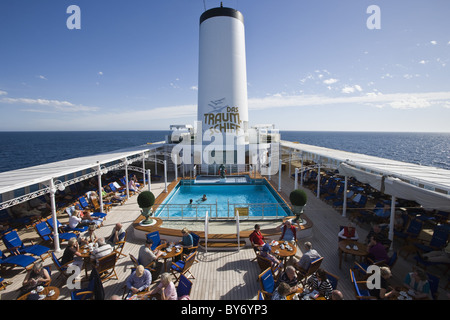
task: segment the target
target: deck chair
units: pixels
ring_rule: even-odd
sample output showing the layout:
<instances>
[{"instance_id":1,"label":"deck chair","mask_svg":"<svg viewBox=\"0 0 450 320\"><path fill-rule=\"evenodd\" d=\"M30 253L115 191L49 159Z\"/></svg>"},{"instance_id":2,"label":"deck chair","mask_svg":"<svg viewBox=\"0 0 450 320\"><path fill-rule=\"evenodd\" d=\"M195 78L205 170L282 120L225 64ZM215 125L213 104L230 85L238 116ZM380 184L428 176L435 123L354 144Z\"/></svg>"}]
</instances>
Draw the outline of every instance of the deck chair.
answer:
<instances>
[{"instance_id":1,"label":"deck chair","mask_svg":"<svg viewBox=\"0 0 450 320\"><path fill-rule=\"evenodd\" d=\"M175 283L177 283L180 279L181 275L185 275L186 277L188 273L194 280L195 278L193 275L190 271L190 269L195 260L196 255L197 251L185 256L184 260L180 260L176 262L172 262L170 269L170 270L172 274L175 278Z\"/></svg>"},{"instance_id":2,"label":"deck chair","mask_svg":"<svg viewBox=\"0 0 450 320\"><path fill-rule=\"evenodd\" d=\"M73 273L69 273L68 270L68 266L72 261L69 262L63 265L60 262L56 256L54 252L52 252L51 255L52 260L56 268L59 272L58 278L62 276L64 276L66 279L70 277Z\"/></svg>"},{"instance_id":3,"label":"deck chair","mask_svg":"<svg viewBox=\"0 0 450 320\"><path fill-rule=\"evenodd\" d=\"M191 247L183 248L183 254L189 254L195 252L197 252L199 244L200 238L198 235L192 232L190 232L191 235L193 239L193 244ZM198 262L197 258L194 262L194 263L198 263Z\"/></svg>"},{"instance_id":4,"label":"deck chair","mask_svg":"<svg viewBox=\"0 0 450 320\"><path fill-rule=\"evenodd\" d=\"M161 246L159 245L167 243L167 240L163 239L160 238L160 234L159 231L156 231L146 234L146 239L151 239L153 242L151 249L152 251L156 249L156 247Z\"/></svg>"},{"instance_id":5,"label":"deck chair","mask_svg":"<svg viewBox=\"0 0 450 320\"><path fill-rule=\"evenodd\" d=\"M72 228L67 224L67 225L62 224L59 220L56 221L58 228L58 232L61 234L69 232L75 233L84 232L88 230L88 226L87 226ZM55 228L53 218L49 217L46 221L47 222L51 229L55 230Z\"/></svg>"},{"instance_id":6,"label":"deck chair","mask_svg":"<svg viewBox=\"0 0 450 320\"><path fill-rule=\"evenodd\" d=\"M427 276L430 287L430 292L433 299L436 300L438 299L439 291L439 284L440 278L430 273L427 273Z\"/></svg>"},{"instance_id":7,"label":"deck chair","mask_svg":"<svg viewBox=\"0 0 450 320\"><path fill-rule=\"evenodd\" d=\"M117 188L115 182L112 182L108 184L109 189L113 192L116 193L120 193L119 197L121 198L121 201L119 202L124 203L122 202L126 201L126 195L122 194L123 191L122 188Z\"/></svg>"},{"instance_id":8,"label":"deck chair","mask_svg":"<svg viewBox=\"0 0 450 320\"><path fill-rule=\"evenodd\" d=\"M180 279L177 288L177 292L178 300L190 300L190 295L192 287L192 282L184 275L180 275Z\"/></svg>"},{"instance_id":9,"label":"deck chair","mask_svg":"<svg viewBox=\"0 0 450 320\"><path fill-rule=\"evenodd\" d=\"M447 244L449 236L449 230L447 227L443 226L436 226L434 230L433 235L431 239L428 243L427 245L425 241L423 241L417 242L412 244L422 253L426 253L432 251L438 251L443 249Z\"/></svg>"},{"instance_id":10,"label":"deck chair","mask_svg":"<svg viewBox=\"0 0 450 320\"><path fill-rule=\"evenodd\" d=\"M94 208L94 211L96 211L92 214L96 214L101 213L100 210L101 210L100 205L98 198L92 196L90 200ZM107 213L108 212L112 209L110 208L114 205L110 202L105 202L104 200L103 205L104 209ZM103 218L105 218L106 220L107 214L105 213L103 213Z\"/></svg>"},{"instance_id":11,"label":"deck chair","mask_svg":"<svg viewBox=\"0 0 450 320\"><path fill-rule=\"evenodd\" d=\"M79 202L83 210L89 210L94 211L95 209L93 205L88 203L88 201L86 197L84 196L82 196L78 198L78 202ZM102 212L91 212L90 214L92 217L105 218L107 214Z\"/></svg>"},{"instance_id":12,"label":"deck chair","mask_svg":"<svg viewBox=\"0 0 450 320\"><path fill-rule=\"evenodd\" d=\"M120 280L119 279L115 270L116 263L117 259L116 253L114 252L110 254L99 259L98 260L97 264L95 267L100 276L101 281L103 282L109 279L114 277L116 280Z\"/></svg>"},{"instance_id":13,"label":"deck chair","mask_svg":"<svg viewBox=\"0 0 450 320\"><path fill-rule=\"evenodd\" d=\"M104 300L104 289L101 281L99 281L99 275L95 268L93 269L89 277L89 282L87 287L75 290L71 292L71 300Z\"/></svg>"},{"instance_id":14,"label":"deck chair","mask_svg":"<svg viewBox=\"0 0 450 320\"><path fill-rule=\"evenodd\" d=\"M417 239L423 227L423 222L417 219L411 219L408 225L408 228L403 232L394 230L394 236L395 236L399 239L403 240L403 244L405 245L412 241L412 240Z\"/></svg>"},{"instance_id":15,"label":"deck chair","mask_svg":"<svg viewBox=\"0 0 450 320\"><path fill-rule=\"evenodd\" d=\"M275 289L275 280L272 273L271 268L267 268L266 270L259 274L258 278L259 284L260 282L261 291L267 300L271 300L273 293Z\"/></svg>"},{"instance_id":16,"label":"deck chair","mask_svg":"<svg viewBox=\"0 0 450 320\"><path fill-rule=\"evenodd\" d=\"M5 267L11 267L9 268L18 267L16 266L21 267L25 269L29 269L34 263L37 259L35 257L27 255L12 255L8 257L2 252L2 254L0 260L0 267L4 268Z\"/></svg>"},{"instance_id":17,"label":"deck chair","mask_svg":"<svg viewBox=\"0 0 450 320\"><path fill-rule=\"evenodd\" d=\"M337 276L325 270L326 275L332 286L333 290L336 290L338 283L338 282L340 278Z\"/></svg>"},{"instance_id":18,"label":"deck chair","mask_svg":"<svg viewBox=\"0 0 450 320\"><path fill-rule=\"evenodd\" d=\"M257 296L258 300L263 301L261 300L266 300L265 297L264 293L260 290L258 290L258 294Z\"/></svg>"},{"instance_id":19,"label":"deck chair","mask_svg":"<svg viewBox=\"0 0 450 320\"><path fill-rule=\"evenodd\" d=\"M298 270L297 274L298 278L303 285L304 286L306 285L307 281L308 278L312 275L319 269L324 258L322 257L312 260L308 270L304 271L302 270Z\"/></svg>"},{"instance_id":20,"label":"deck chair","mask_svg":"<svg viewBox=\"0 0 450 320\"><path fill-rule=\"evenodd\" d=\"M46 221L45 220L34 224L34 227L36 231L43 241L52 241L53 243L53 233L50 229ZM78 238L77 234L70 232L66 232L68 233L58 233L58 238L59 236L60 241L67 241L71 238L76 237L74 238Z\"/></svg>"},{"instance_id":21,"label":"deck chair","mask_svg":"<svg viewBox=\"0 0 450 320\"><path fill-rule=\"evenodd\" d=\"M350 275L351 281L353 285L354 291L355 296L357 300L376 300L376 297L372 296L371 295L369 291L365 286L366 286L366 281L358 281L355 277L354 271L350 268Z\"/></svg>"},{"instance_id":22,"label":"deck chair","mask_svg":"<svg viewBox=\"0 0 450 320\"><path fill-rule=\"evenodd\" d=\"M115 243L114 247L114 251L117 255L117 259L119 259L121 255L125 257L127 257L127 254L122 253L125 243L126 245L127 231L125 231L125 234L122 240Z\"/></svg>"},{"instance_id":23,"label":"deck chair","mask_svg":"<svg viewBox=\"0 0 450 320\"><path fill-rule=\"evenodd\" d=\"M262 256L258 253L256 258L261 272L267 269L267 268L271 268L272 272L273 275L275 280L277 279L281 271L280 264L272 265L272 261Z\"/></svg>"},{"instance_id":24,"label":"deck chair","mask_svg":"<svg viewBox=\"0 0 450 320\"><path fill-rule=\"evenodd\" d=\"M18 255L27 253L33 255L38 256L43 260L50 256L49 252L50 248L41 245L35 244L31 241L31 245L25 245L18 235L17 231L13 230L3 235L2 239L7 249L14 255Z\"/></svg>"}]
</instances>

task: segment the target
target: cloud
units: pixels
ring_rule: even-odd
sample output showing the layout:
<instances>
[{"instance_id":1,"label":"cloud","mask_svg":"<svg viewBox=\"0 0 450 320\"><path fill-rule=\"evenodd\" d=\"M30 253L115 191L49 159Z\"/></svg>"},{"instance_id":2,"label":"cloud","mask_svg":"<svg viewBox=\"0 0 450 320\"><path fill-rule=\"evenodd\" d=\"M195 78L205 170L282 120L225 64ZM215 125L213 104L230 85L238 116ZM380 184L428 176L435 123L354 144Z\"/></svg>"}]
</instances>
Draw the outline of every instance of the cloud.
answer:
<instances>
[{"instance_id":1,"label":"cloud","mask_svg":"<svg viewBox=\"0 0 450 320\"><path fill-rule=\"evenodd\" d=\"M430 61L425 60L421 60L419 63L419 64L423 64L424 65L428 63Z\"/></svg>"},{"instance_id":2,"label":"cloud","mask_svg":"<svg viewBox=\"0 0 450 320\"><path fill-rule=\"evenodd\" d=\"M103 73L104 72L100 71L99 70L98 75L103 75Z\"/></svg>"},{"instance_id":3,"label":"cloud","mask_svg":"<svg viewBox=\"0 0 450 320\"><path fill-rule=\"evenodd\" d=\"M3 95L7 95L8 93L6 91L0 90L0 96Z\"/></svg>"},{"instance_id":4,"label":"cloud","mask_svg":"<svg viewBox=\"0 0 450 320\"><path fill-rule=\"evenodd\" d=\"M429 42L433 45L437 45L437 41L434 40Z\"/></svg>"},{"instance_id":5,"label":"cloud","mask_svg":"<svg viewBox=\"0 0 450 320\"><path fill-rule=\"evenodd\" d=\"M345 86L341 91L341 92L346 94L353 93L356 91L357 91L361 92L362 90L361 86L357 85L353 85L355 86Z\"/></svg>"},{"instance_id":6,"label":"cloud","mask_svg":"<svg viewBox=\"0 0 450 320\"><path fill-rule=\"evenodd\" d=\"M330 78L331 79L327 79L322 82L325 84L329 84L327 85L333 84L339 81L338 79Z\"/></svg>"},{"instance_id":7,"label":"cloud","mask_svg":"<svg viewBox=\"0 0 450 320\"><path fill-rule=\"evenodd\" d=\"M439 105L444 107L448 107L450 100L450 91L446 92L409 93L382 94L378 92L371 92L364 95L356 96L347 96L331 97L319 95L284 95L273 95L262 98L255 98L249 99L249 110L257 110L292 107L304 107L321 106L343 104L347 105L354 104L364 105L374 107L382 108L409 109L426 108L435 105ZM357 90L353 87L348 87L354 90Z\"/></svg>"},{"instance_id":8,"label":"cloud","mask_svg":"<svg viewBox=\"0 0 450 320\"><path fill-rule=\"evenodd\" d=\"M77 112L96 111L100 108L80 105L76 105L70 102L66 101L53 100L43 99L15 98L2 98L0 102L11 104L18 104L30 106L44 107L45 108L33 109L26 109L23 111L36 112L46 112L44 113L53 112Z\"/></svg>"},{"instance_id":9,"label":"cloud","mask_svg":"<svg viewBox=\"0 0 450 320\"><path fill-rule=\"evenodd\" d=\"M191 85L190 90L197 91L198 91L198 86L192 86Z\"/></svg>"},{"instance_id":10,"label":"cloud","mask_svg":"<svg viewBox=\"0 0 450 320\"><path fill-rule=\"evenodd\" d=\"M44 80L48 80L45 76L41 75L40 75L36 77L39 77L37 78Z\"/></svg>"}]
</instances>

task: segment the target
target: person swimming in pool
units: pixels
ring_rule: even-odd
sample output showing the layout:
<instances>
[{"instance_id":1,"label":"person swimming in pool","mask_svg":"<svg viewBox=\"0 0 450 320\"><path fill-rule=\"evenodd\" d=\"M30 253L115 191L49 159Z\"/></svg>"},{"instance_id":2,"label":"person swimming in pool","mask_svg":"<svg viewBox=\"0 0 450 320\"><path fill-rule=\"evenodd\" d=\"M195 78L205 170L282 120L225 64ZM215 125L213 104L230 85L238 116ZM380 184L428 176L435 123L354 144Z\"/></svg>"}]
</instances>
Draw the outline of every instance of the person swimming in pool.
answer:
<instances>
[{"instance_id":1,"label":"person swimming in pool","mask_svg":"<svg viewBox=\"0 0 450 320\"><path fill-rule=\"evenodd\" d=\"M206 201L207 199L206 194L204 194L201 200L202 201Z\"/></svg>"}]
</instances>

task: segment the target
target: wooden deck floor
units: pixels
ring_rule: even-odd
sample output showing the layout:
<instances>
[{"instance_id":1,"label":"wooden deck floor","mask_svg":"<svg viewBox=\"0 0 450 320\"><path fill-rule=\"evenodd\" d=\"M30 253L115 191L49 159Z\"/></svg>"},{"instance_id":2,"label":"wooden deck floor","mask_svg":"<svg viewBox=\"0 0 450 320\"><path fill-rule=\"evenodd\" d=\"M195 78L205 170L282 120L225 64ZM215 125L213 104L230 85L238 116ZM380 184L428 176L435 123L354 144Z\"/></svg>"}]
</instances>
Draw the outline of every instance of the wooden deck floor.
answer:
<instances>
[{"instance_id":1,"label":"wooden deck floor","mask_svg":"<svg viewBox=\"0 0 450 320\"><path fill-rule=\"evenodd\" d=\"M252 248L246 248L239 251L211 251L205 252L200 249L198 255L198 263L193 265L192 271L194 275L191 299L198 300L243 300L256 299L259 288L257 278L260 271L256 261L250 261L255 257ZM350 256L342 265L342 270L338 265L337 234L339 230L339 225L345 225L349 221L342 217L340 213L315 197L307 188L308 202L305 212L313 222L312 236L300 240L300 244L306 241L312 242L314 248L325 258L322 264L323 268L339 277L338 289L342 291L346 300L355 300L349 276L349 269L353 264ZM121 222L128 231L127 243L124 248L124 253L137 256L139 248L143 245L143 240L133 237L132 224L139 215L139 209L134 195L124 205L112 208L104 225L97 232L99 236L108 236L116 223ZM114 295L122 295L125 282L130 273L131 261L129 257L121 257L117 263L116 270L120 280L108 280L104 283L105 293L107 299ZM17 298L17 291L20 287L25 276L23 269L17 268L1 273L2 278L14 282L4 290L0 292L2 300L12 300ZM413 259L406 260L400 257L393 269L394 281L401 283L403 278L413 265ZM58 273L53 265L52 285L60 287L61 291L60 299L70 299L70 291L61 278L56 280ZM289 194L294 186L294 182L285 171L282 175L282 194ZM164 183L152 183L152 192L158 195L164 190ZM33 229L20 231L21 236L25 238L37 238ZM360 238L365 239L368 230L357 227ZM44 265L52 265L52 260L49 258L44 261ZM279 177L273 175L272 182L276 185ZM442 279L441 288L447 284L445 275ZM299 249L297 255L302 256ZM443 299L445 294L440 294ZM62 249L66 248L63 243ZM58 255L62 255L62 250Z\"/></svg>"}]
</instances>

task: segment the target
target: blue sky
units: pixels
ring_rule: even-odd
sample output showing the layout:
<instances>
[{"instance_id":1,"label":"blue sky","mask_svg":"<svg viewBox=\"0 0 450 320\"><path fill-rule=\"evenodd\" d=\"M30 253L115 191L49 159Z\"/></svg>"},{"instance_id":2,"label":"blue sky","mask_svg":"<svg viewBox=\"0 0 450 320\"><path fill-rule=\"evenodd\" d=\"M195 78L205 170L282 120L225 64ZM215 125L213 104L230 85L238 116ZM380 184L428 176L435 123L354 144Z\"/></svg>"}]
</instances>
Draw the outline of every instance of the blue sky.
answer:
<instances>
[{"instance_id":1,"label":"blue sky","mask_svg":"<svg viewBox=\"0 0 450 320\"><path fill-rule=\"evenodd\" d=\"M343 1L327 0L269 0L224 0L223 5L241 10L245 20L247 71L250 125L273 122L279 130L323 131L413 131L450 132L450 0L347 0ZM221 1L205 0L135 0L131 1L101 0L1 0L0 7L0 131L51 130L167 130L170 124L193 123L196 119L198 71L199 18L203 11L219 5ZM66 11L71 4L81 8L81 30L69 30L65 24L70 15ZM371 14L366 11L371 4L380 7L381 29L370 30L366 23Z\"/></svg>"}]
</instances>

